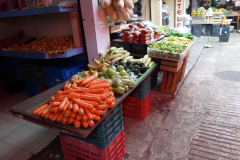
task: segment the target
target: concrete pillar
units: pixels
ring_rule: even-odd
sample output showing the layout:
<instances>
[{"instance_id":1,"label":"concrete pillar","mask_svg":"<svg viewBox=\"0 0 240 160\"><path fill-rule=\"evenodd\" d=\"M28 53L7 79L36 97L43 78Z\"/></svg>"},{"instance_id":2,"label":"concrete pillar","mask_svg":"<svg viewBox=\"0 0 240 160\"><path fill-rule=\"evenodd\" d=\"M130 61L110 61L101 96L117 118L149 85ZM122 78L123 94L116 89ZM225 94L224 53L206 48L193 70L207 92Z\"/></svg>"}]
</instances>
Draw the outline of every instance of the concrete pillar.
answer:
<instances>
[{"instance_id":1,"label":"concrete pillar","mask_svg":"<svg viewBox=\"0 0 240 160\"><path fill-rule=\"evenodd\" d=\"M92 58L98 59L98 53L102 51L103 50L107 50L110 46L110 40L109 29L106 11L101 7L98 0L80 0L80 4L82 15L83 26L85 37L86 46L88 59L90 64L93 64Z\"/></svg>"},{"instance_id":2,"label":"concrete pillar","mask_svg":"<svg viewBox=\"0 0 240 160\"><path fill-rule=\"evenodd\" d=\"M160 26L162 26L162 0L151 0L151 13L152 21L155 25Z\"/></svg>"}]
</instances>

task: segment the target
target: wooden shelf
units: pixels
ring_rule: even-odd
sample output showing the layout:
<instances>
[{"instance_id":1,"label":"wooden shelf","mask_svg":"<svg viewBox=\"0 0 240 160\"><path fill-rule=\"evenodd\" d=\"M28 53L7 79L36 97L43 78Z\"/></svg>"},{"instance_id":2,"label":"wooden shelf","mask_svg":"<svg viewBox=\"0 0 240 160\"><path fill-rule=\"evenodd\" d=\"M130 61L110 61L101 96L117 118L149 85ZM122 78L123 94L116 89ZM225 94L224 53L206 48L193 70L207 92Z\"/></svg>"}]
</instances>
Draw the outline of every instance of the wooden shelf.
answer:
<instances>
[{"instance_id":1,"label":"wooden shelf","mask_svg":"<svg viewBox=\"0 0 240 160\"><path fill-rule=\"evenodd\" d=\"M83 47L77 47L79 48L75 48L67 51L63 54L49 55L48 53L44 52L29 52L7 51L0 51L0 57L14 57L23 58L40 59L44 59L61 58L66 58L70 57L84 53L84 51Z\"/></svg>"},{"instance_id":2,"label":"wooden shelf","mask_svg":"<svg viewBox=\"0 0 240 160\"><path fill-rule=\"evenodd\" d=\"M237 21L233 21L230 23L237 23Z\"/></svg>"},{"instance_id":3,"label":"wooden shelf","mask_svg":"<svg viewBox=\"0 0 240 160\"><path fill-rule=\"evenodd\" d=\"M13 17L25 16L34 15L48 14L55 13L67 12L71 12L75 11L75 8L62 8L58 6L55 6L53 7L38 8L34 9L21 10L15 11L10 11L0 12L0 18Z\"/></svg>"}]
</instances>

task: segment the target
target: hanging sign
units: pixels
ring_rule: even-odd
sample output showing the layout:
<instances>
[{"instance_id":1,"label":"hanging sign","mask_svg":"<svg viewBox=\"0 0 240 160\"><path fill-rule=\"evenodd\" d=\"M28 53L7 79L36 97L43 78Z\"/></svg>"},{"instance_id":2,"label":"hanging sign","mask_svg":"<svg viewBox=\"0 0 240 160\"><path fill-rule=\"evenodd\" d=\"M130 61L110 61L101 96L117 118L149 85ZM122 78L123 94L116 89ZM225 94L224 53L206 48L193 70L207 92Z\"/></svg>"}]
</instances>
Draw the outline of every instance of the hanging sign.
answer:
<instances>
[{"instance_id":1,"label":"hanging sign","mask_svg":"<svg viewBox=\"0 0 240 160\"><path fill-rule=\"evenodd\" d=\"M176 13L175 11L176 15L176 25L177 27L182 25L182 21L178 18L178 14L179 15L183 14L183 7L184 9L183 4L183 0L176 0Z\"/></svg>"}]
</instances>

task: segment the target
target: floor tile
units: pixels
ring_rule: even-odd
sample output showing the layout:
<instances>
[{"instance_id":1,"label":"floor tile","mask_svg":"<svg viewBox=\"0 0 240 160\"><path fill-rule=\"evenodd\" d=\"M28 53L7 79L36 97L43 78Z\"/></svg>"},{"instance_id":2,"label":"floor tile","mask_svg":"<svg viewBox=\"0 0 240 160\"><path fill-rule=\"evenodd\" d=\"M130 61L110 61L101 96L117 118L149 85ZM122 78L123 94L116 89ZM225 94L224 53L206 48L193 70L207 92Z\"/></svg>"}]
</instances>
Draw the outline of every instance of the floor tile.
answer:
<instances>
[{"instance_id":1,"label":"floor tile","mask_svg":"<svg viewBox=\"0 0 240 160\"><path fill-rule=\"evenodd\" d=\"M2 158L0 160L26 160L32 156L33 154L31 153L18 148L15 149L6 155Z\"/></svg>"},{"instance_id":2,"label":"floor tile","mask_svg":"<svg viewBox=\"0 0 240 160\"><path fill-rule=\"evenodd\" d=\"M8 121L1 119L0 120L0 129L1 127L0 132L0 140L8 135L21 128L22 126L23 125L19 125L19 124Z\"/></svg>"},{"instance_id":3,"label":"floor tile","mask_svg":"<svg viewBox=\"0 0 240 160\"><path fill-rule=\"evenodd\" d=\"M27 121L17 117L13 116L10 112L6 111L0 111L0 115L1 119L2 119L12 122L22 125L27 125L31 123L32 122Z\"/></svg>"},{"instance_id":4,"label":"floor tile","mask_svg":"<svg viewBox=\"0 0 240 160\"><path fill-rule=\"evenodd\" d=\"M45 132L41 132L37 134L31 138L24 142L20 145L19 144L19 148L23 149L29 152L37 154L35 153L37 153L43 149L45 147L52 141L53 141L56 136Z\"/></svg>"},{"instance_id":5,"label":"floor tile","mask_svg":"<svg viewBox=\"0 0 240 160\"><path fill-rule=\"evenodd\" d=\"M7 154L13 150L17 148L13 146L4 142L0 141L0 159L3 160L1 158L5 156Z\"/></svg>"},{"instance_id":6,"label":"floor tile","mask_svg":"<svg viewBox=\"0 0 240 160\"><path fill-rule=\"evenodd\" d=\"M32 137L39 133L40 131L35 129L24 126L24 127L21 128L17 130L11 134L3 138L2 141L3 141L9 144L16 146L18 146L24 142L26 142Z\"/></svg>"}]
</instances>

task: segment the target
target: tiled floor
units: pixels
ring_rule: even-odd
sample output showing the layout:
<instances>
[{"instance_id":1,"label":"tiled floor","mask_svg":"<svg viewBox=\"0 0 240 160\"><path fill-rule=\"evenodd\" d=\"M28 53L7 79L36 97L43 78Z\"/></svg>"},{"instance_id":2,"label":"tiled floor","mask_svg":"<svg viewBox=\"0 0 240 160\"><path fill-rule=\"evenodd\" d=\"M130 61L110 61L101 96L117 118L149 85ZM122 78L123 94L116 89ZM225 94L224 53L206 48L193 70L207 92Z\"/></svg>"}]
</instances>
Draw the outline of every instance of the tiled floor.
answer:
<instances>
[{"instance_id":1,"label":"tiled floor","mask_svg":"<svg viewBox=\"0 0 240 160\"><path fill-rule=\"evenodd\" d=\"M32 155L37 153L45 147L58 135L58 131L51 130L35 124L13 116L7 109L29 98L27 95L26 91L21 92L11 95L10 95L5 91L0 91L0 160L27 160Z\"/></svg>"}]
</instances>

